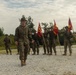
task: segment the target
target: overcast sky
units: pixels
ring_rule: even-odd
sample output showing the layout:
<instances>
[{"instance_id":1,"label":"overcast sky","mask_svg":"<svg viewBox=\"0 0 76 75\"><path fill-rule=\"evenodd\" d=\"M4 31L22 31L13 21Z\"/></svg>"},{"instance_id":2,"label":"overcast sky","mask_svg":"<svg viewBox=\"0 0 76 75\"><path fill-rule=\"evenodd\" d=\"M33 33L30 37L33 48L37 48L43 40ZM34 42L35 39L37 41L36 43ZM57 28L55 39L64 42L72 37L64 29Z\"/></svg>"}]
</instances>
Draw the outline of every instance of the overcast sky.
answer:
<instances>
[{"instance_id":1,"label":"overcast sky","mask_svg":"<svg viewBox=\"0 0 76 75\"><path fill-rule=\"evenodd\" d=\"M3 27L4 29L4 33L7 34L5 33L10 34L14 34L15 32L15 28L20 25L19 18L21 18L23 14L24 15L27 17L30 16L33 18L33 23L35 24L35 28L37 29L39 21L41 24L41 22L45 22L50 23L48 22L53 22L54 18L56 22L59 29L60 29L65 26L68 25L68 20L70 16L74 30L75 32L76 30L76 0L0 0L0 27Z\"/></svg>"}]
</instances>

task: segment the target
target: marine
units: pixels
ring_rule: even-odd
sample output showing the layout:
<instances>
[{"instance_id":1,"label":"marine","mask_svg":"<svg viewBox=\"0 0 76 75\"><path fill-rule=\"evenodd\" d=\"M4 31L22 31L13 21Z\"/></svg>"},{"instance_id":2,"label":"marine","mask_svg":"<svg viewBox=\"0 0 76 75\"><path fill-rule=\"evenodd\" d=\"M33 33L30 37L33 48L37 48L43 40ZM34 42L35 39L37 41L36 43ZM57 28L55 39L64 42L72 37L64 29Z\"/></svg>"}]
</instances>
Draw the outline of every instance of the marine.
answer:
<instances>
[{"instance_id":1,"label":"marine","mask_svg":"<svg viewBox=\"0 0 76 75\"><path fill-rule=\"evenodd\" d=\"M57 35L55 33L54 35L53 28L52 26L51 29L49 32L49 41L50 53L48 54L52 55L52 48L54 51L55 55L57 55L56 47L56 43Z\"/></svg>"},{"instance_id":2,"label":"marine","mask_svg":"<svg viewBox=\"0 0 76 75\"><path fill-rule=\"evenodd\" d=\"M34 43L33 48L33 54L34 56L37 52L37 55L39 55L39 45L38 36L36 32L36 30L35 30L32 36L32 38L34 42L32 43Z\"/></svg>"},{"instance_id":3,"label":"marine","mask_svg":"<svg viewBox=\"0 0 76 75\"><path fill-rule=\"evenodd\" d=\"M72 47L71 38L73 38L73 36L71 32L71 30L70 32L68 26L65 27L64 38L64 54L62 55L67 55L67 47L69 47L69 54L71 57L72 54L72 52L71 45Z\"/></svg>"},{"instance_id":4,"label":"marine","mask_svg":"<svg viewBox=\"0 0 76 75\"><path fill-rule=\"evenodd\" d=\"M19 57L21 61L21 66L22 66L26 65L26 61L28 52L29 46L28 34L29 30L27 26L27 19L26 21L25 17L22 17L20 21L20 25L16 28L15 33L15 44L20 47L18 47L19 49Z\"/></svg>"},{"instance_id":5,"label":"marine","mask_svg":"<svg viewBox=\"0 0 76 75\"><path fill-rule=\"evenodd\" d=\"M48 37L48 33L46 29L44 29L43 38L43 45L44 51L43 55L48 54L49 54L49 42Z\"/></svg>"},{"instance_id":6,"label":"marine","mask_svg":"<svg viewBox=\"0 0 76 75\"><path fill-rule=\"evenodd\" d=\"M8 53L8 49L10 53L11 56L12 54L12 52L10 47L11 41L9 37L8 38L8 34L4 35L7 37L4 38L4 42L7 55Z\"/></svg>"}]
</instances>

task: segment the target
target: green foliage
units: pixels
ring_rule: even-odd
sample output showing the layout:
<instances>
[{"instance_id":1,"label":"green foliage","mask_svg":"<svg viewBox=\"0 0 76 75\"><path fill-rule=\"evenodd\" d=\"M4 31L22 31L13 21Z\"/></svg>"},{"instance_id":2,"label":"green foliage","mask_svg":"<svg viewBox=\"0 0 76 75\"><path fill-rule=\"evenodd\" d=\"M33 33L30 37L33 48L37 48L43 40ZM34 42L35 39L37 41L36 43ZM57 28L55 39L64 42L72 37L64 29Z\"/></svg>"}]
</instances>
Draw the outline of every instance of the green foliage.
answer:
<instances>
[{"instance_id":1,"label":"green foliage","mask_svg":"<svg viewBox=\"0 0 76 75\"><path fill-rule=\"evenodd\" d=\"M29 16L27 22L27 24L30 29L34 29L33 19Z\"/></svg>"},{"instance_id":2,"label":"green foliage","mask_svg":"<svg viewBox=\"0 0 76 75\"><path fill-rule=\"evenodd\" d=\"M46 29L48 25L47 23L43 23L42 21L42 25L44 26L44 29Z\"/></svg>"},{"instance_id":3,"label":"green foliage","mask_svg":"<svg viewBox=\"0 0 76 75\"><path fill-rule=\"evenodd\" d=\"M43 29L47 29L47 31L49 31L53 25L53 23L52 22L48 23L50 24L42 22L41 25L42 23Z\"/></svg>"},{"instance_id":4,"label":"green foliage","mask_svg":"<svg viewBox=\"0 0 76 75\"><path fill-rule=\"evenodd\" d=\"M3 31L5 30L2 28L0 28L0 36L4 35Z\"/></svg>"},{"instance_id":5,"label":"green foliage","mask_svg":"<svg viewBox=\"0 0 76 75\"><path fill-rule=\"evenodd\" d=\"M5 36L0 36L0 46L4 46L4 40Z\"/></svg>"},{"instance_id":6,"label":"green foliage","mask_svg":"<svg viewBox=\"0 0 76 75\"><path fill-rule=\"evenodd\" d=\"M50 22L50 26L53 26L53 24L54 23Z\"/></svg>"},{"instance_id":7,"label":"green foliage","mask_svg":"<svg viewBox=\"0 0 76 75\"><path fill-rule=\"evenodd\" d=\"M0 46L4 46L4 41L5 35L4 35L0 37ZM9 35L9 37L11 41L11 45L15 45L14 39L14 35Z\"/></svg>"},{"instance_id":8,"label":"green foliage","mask_svg":"<svg viewBox=\"0 0 76 75\"><path fill-rule=\"evenodd\" d=\"M10 36L9 36L11 41L11 45L15 45L14 37L15 36L10 34Z\"/></svg>"}]
</instances>

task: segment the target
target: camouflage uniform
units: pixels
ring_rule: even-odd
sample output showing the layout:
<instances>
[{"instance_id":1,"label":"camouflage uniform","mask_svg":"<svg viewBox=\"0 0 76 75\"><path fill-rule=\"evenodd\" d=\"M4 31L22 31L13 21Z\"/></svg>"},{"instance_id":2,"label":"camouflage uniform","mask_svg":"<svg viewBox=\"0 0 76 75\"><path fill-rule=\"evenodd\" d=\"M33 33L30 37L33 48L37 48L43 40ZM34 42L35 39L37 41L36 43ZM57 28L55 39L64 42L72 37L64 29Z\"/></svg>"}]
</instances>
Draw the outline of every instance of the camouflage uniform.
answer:
<instances>
[{"instance_id":1,"label":"camouflage uniform","mask_svg":"<svg viewBox=\"0 0 76 75\"><path fill-rule=\"evenodd\" d=\"M46 30L44 30L43 37L43 44L44 52L44 56L46 54L46 50L48 55L49 53L49 45L48 36L48 32L47 34Z\"/></svg>"},{"instance_id":2,"label":"camouflage uniform","mask_svg":"<svg viewBox=\"0 0 76 75\"><path fill-rule=\"evenodd\" d=\"M56 56L57 53L56 50L56 37L57 37L54 33L53 31L49 31L49 43L50 51L50 55L52 55L52 47Z\"/></svg>"},{"instance_id":3,"label":"camouflage uniform","mask_svg":"<svg viewBox=\"0 0 76 75\"><path fill-rule=\"evenodd\" d=\"M29 36L28 34L29 42L29 49L28 53L30 54L30 51L31 47L33 52L33 48L34 42L33 44L32 40L33 42L32 35L31 31L29 31Z\"/></svg>"},{"instance_id":4,"label":"camouflage uniform","mask_svg":"<svg viewBox=\"0 0 76 75\"><path fill-rule=\"evenodd\" d=\"M71 44L72 46L71 41L72 36L73 37L71 32L69 30L68 32L68 27L66 27L66 31L64 33L64 54L62 55L67 55L67 45L69 48L69 52L71 56L72 53Z\"/></svg>"},{"instance_id":5,"label":"camouflage uniform","mask_svg":"<svg viewBox=\"0 0 76 75\"><path fill-rule=\"evenodd\" d=\"M21 66L23 66L27 58L28 50L29 45L28 36L28 27L26 26L23 27L21 24L20 26L16 28L15 35L15 41L19 42L18 43L19 48L18 46L20 53L19 51L20 54ZM21 20L23 21L26 20L22 18Z\"/></svg>"},{"instance_id":6,"label":"camouflage uniform","mask_svg":"<svg viewBox=\"0 0 76 75\"><path fill-rule=\"evenodd\" d=\"M12 53L10 47L11 42L9 37L8 36L7 34L6 37L5 36L4 41L6 52L8 55L8 48L11 56Z\"/></svg>"},{"instance_id":7,"label":"camouflage uniform","mask_svg":"<svg viewBox=\"0 0 76 75\"><path fill-rule=\"evenodd\" d=\"M35 55L37 51L37 55L39 55L39 45L38 36L35 31L33 35L32 36L32 37L34 41L33 50L34 53L32 54Z\"/></svg>"}]
</instances>

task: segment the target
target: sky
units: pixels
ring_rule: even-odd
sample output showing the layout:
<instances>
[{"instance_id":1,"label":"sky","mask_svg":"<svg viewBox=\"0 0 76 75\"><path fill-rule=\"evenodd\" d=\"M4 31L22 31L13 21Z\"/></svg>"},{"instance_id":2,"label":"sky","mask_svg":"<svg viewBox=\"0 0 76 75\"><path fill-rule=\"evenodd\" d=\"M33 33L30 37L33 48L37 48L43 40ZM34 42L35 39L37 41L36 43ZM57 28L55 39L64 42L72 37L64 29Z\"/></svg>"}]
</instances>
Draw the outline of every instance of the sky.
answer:
<instances>
[{"instance_id":1,"label":"sky","mask_svg":"<svg viewBox=\"0 0 76 75\"><path fill-rule=\"evenodd\" d=\"M70 16L70 18L73 26L73 30L76 31L76 0L0 0L0 28L4 27L2 28L4 28L4 33L7 34L15 34L15 30L17 26L18 27L20 24L19 19L23 16L21 15L25 15L25 17L31 16L33 20L34 26L35 24L35 29L37 30L38 25L39 21L41 24L42 22L50 24L48 23L52 22L53 23L55 19L57 25L59 29L63 28L64 26L68 26L68 20Z\"/></svg>"}]
</instances>

